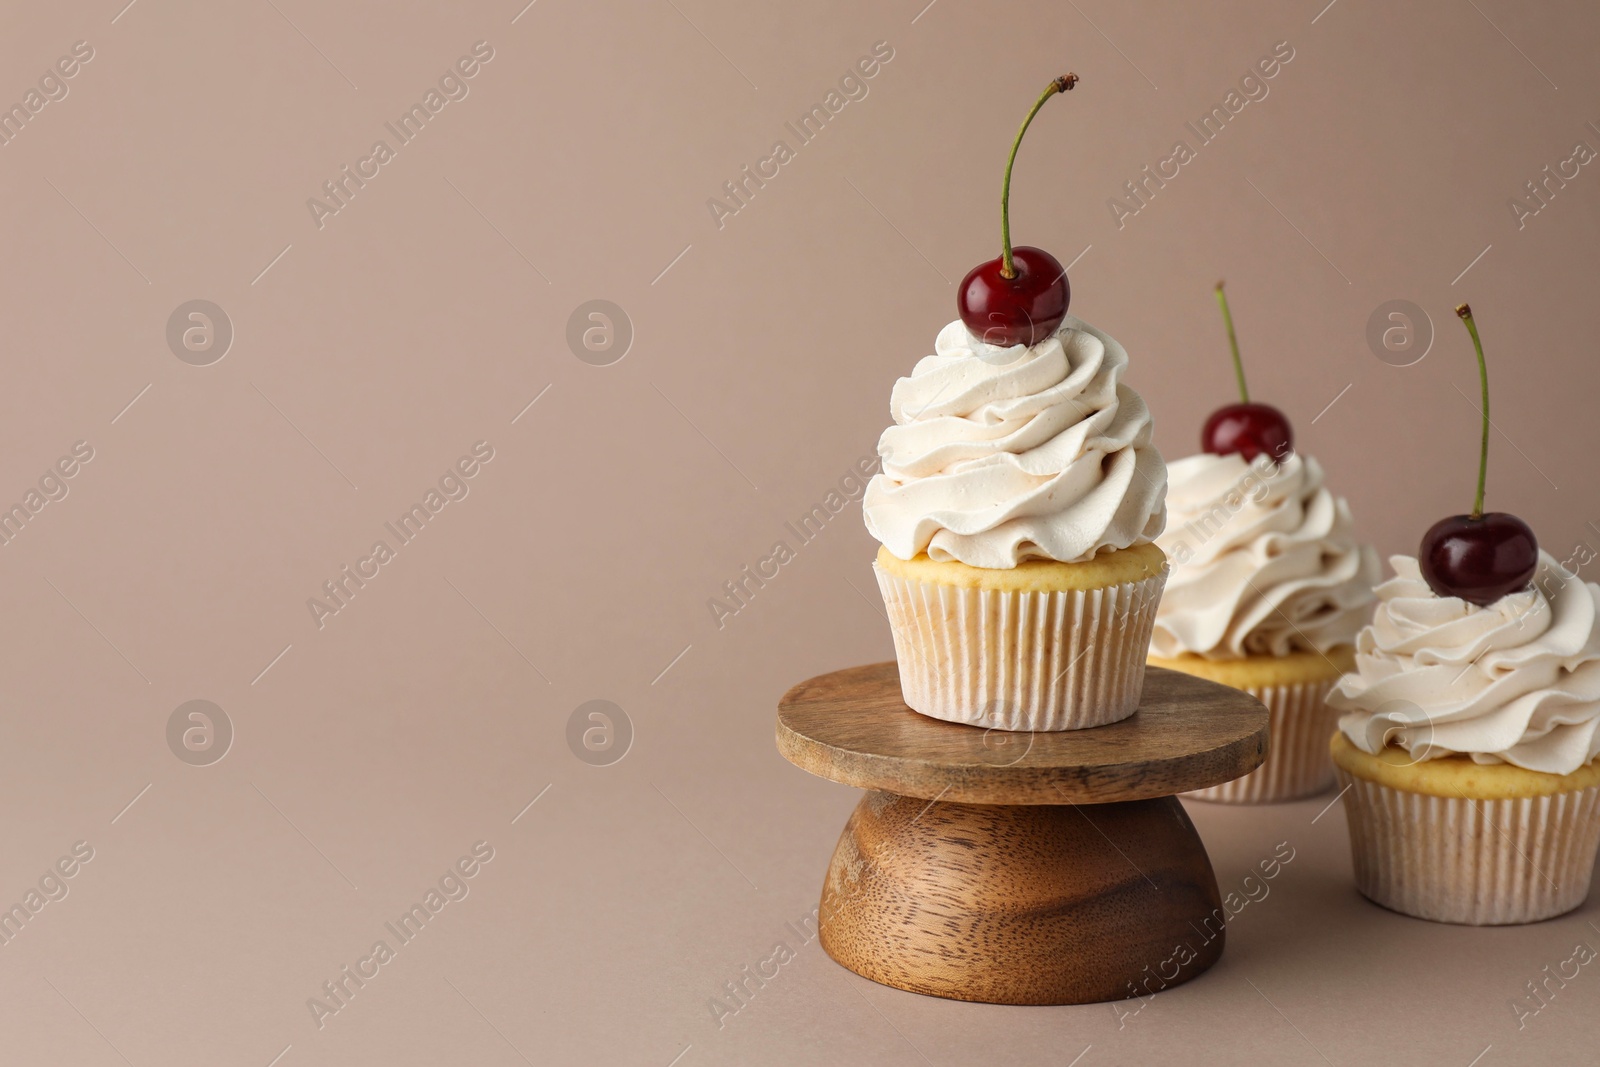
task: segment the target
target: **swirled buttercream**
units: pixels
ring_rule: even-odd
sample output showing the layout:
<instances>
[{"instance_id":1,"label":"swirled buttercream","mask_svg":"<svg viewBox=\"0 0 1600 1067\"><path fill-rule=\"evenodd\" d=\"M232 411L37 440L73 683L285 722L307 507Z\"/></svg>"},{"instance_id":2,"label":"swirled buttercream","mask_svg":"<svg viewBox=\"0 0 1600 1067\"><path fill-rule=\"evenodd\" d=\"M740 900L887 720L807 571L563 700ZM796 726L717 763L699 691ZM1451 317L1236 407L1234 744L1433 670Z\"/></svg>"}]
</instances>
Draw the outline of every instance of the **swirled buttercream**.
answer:
<instances>
[{"instance_id":1,"label":"swirled buttercream","mask_svg":"<svg viewBox=\"0 0 1600 1067\"><path fill-rule=\"evenodd\" d=\"M1595 629L1600 586L1581 580L1542 551L1532 587L1483 607L1432 592L1413 557L1391 557L1396 576L1377 588L1379 603L1372 622L1356 638L1356 671L1343 677L1328 702L1344 711L1339 727L1352 744L1374 755L1388 743L1405 748L1417 761L1464 753L1482 764L1505 762L1531 770L1559 774L1571 773L1600 754L1600 633Z\"/></svg>"},{"instance_id":2,"label":"swirled buttercream","mask_svg":"<svg viewBox=\"0 0 1600 1067\"><path fill-rule=\"evenodd\" d=\"M1351 643L1369 616L1380 568L1374 549L1356 543L1348 504L1325 488L1322 468L1314 459L1292 453L1276 464L1264 456L1249 464L1239 454L1221 456L1202 453L1175 461L1169 467L1168 524L1157 544L1167 553L1171 568L1152 637L1152 654L1169 659L1188 652L1216 659L1330 650Z\"/></svg>"},{"instance_id":3,"label":"swirled buttercream","mask_svg":"<svg viewBox=\"0 0 1600 1067\"><path fill-rule=\"evenodd\" d=\"M1035 346L995 347L976 339L958 319L939 333L934 354L919 361L910 376L898 380L890 397L893 422L878 442L883 465L866 490L863 510L868 530L895 556L908 560L924 552L934 561L959 561L975 567L1005 569L1032 558L1078 563L1100 552L1154 540L1165 522L1166 467L1151 441L1151 416L1142 398L1120 380L1129 362L1126 352L1113 338L1069 315L1055 334Z\"/></svg>"}]
</instances>

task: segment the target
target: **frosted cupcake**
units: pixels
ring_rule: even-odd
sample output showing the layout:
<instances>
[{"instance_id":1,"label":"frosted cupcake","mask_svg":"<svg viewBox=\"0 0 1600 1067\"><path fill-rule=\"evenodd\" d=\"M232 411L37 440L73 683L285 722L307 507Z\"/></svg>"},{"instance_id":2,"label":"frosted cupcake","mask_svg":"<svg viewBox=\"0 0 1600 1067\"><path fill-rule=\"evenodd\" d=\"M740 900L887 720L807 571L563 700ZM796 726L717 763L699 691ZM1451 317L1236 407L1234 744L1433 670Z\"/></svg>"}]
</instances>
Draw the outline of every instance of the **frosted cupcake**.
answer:
<instances>
[{"instance_id":1,"label":"frosted cupcake","mask_svg":"<svg viewBox=\"0 0 1600 1067\"><path fill-rule=\"evenodd\" d=\"M1413 557L1393 556L1394 578L1380 586L1376 618L1357 640L1357 669L1336 687L1330 700L1344 710L1331 751L1345 788L1357 884L1362 894L1389 908L1426 919L1479 925L1530 922L1567 912L1586 900L1600 836L1600 637L1595 627L1600 587L1580 580L1541 551L1534 585L1483 607L1432 592Z\"/></svg>"},{"instance_id":2,"label":"frosted cupcake","mask_svg":"<svg viewBox=\"0 0 1600 1067\"><path fill-rule=\"evenodd\" d=\"M893 387L890 426L878 442L882 465L862 499L866 527L881 544L874 567L890 618L905 703L930 717L1004 730L1064 730L1098 726L1125 718L1137 710L1144 676L1143 654L1166 572L1164 554L1151 543L1164 524L1165 467L1151 443L1151 416L1142 399L1121 381L1128 355L1112 338L1067 314L1071 288L1059 260L1039 248L1010 244L1009 182L1018 147L1033 118L1050 98L1075 86L1075 74L1054 79L1034 103L1013 142L1001 192L1001 255L970 270L956 292L960 317L938 333L934 351Z\"/></svg>"},{"instance_id":3,"label":"frosted cupcake","mask_svg":"<svg viewBox=\"0 0 1600 1067\"><path fill-rule=\"evenodd\" d=\"M1265 763L1243 778L1188 795L1201 799L1243 803L1281 801L1322 792L1334 782L1326 743L1339 714L1325 703L1329 689L1352 664L1355 636L1369 617L1380 570L1375 550L1357 543L1348 504L1325 487L1323 470L1314 458L1292 453L1276 464L1262 455L1250 462L1237 455L1200 454L1175 461L1169 466L1168 527L1158 541L1172 565L1154 625L1148 663L1201 676L1248 692L1268 707L1270 740Z\"/></svg>"},{"instance_id":4,"label":"frosted cupcake","mask_svg":"<svg viewBox=\"0 0 1600 1067\"><path fill-rule=\"evenodd\" d=\"M890 402L894 424L880 438L881 469L865 491L864 512L867 529L882 543L874 566L891 622L905 703L934 718L1009 730L1066 730L1101 725L1127 717L1137 709L1143 681L1144 656L1166 572L1165 556L1152 542L1163 527L1166 472L1151 442L1151 414L1140 396L1120 381L1129 362L1125 350L1106 334L1069 315L1040 343L1000 347L978 340L961 320L944 327L931 354L895 385Z\"/></svg>"},{"instance_id":5,"label":"frosted cupcake","mask_svg":"<svg viewBox=\"0 0 1600 1067\"><path fill-rule=\"evenodd\" d=\"M1369 616L1380 569L1374 550L1356 543L1348 504L1325 488L1323 469L1314 459L1294 453L1291 425L1279 409L1250 400L1223 282L1215 290L1231 350L1242 402L1218 409L1206 422L1201 437L1204 452L1172 463L1169 470L1168 525L1159 541L1173 565L1153 630L1149 664L1201 676L1248 692L1269 710L1269 744L1265 763L1243 778L1188 795L1199 799L1241 803L1281 801L1314 794L1333 784L1333 769L1326 746L1338 714L1324 703L1330 687L1351 664L1354 638Z\"/></svg>"},{"instance_id":6,"label":"frosted cupcake","mask_svg":"<svg viewBox=\"0 0 1600 1067\"><path fill-rule=\"evenodd\" d=\"M1482 384L1482 436L1477 493L1473 513L1441 519L1424 535L1418 557L1393 556L1394 578L1380 586L1374 621L1357 636L1355 672L1341 680L1329 700L1344 712L1331 751L1344 789L1357 887L1366 897L1388 908L1425 919L1483 926L1532 922L1568 912L1587 899L1600 838L1600 586L1581 580L1539 549L1531 529L1513 514L1483 512L1489 428L1487 370L1472 313L1465 303L1457 308L1474 342Z\"/></svg>"}]
</instances>

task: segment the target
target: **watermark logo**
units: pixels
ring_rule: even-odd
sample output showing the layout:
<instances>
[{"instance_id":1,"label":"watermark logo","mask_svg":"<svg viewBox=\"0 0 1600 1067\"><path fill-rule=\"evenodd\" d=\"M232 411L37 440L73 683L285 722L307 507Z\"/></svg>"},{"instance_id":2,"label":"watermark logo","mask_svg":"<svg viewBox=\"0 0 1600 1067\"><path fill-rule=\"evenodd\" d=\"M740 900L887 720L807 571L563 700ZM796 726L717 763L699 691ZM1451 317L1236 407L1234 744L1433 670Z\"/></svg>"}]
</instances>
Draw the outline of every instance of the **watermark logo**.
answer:
<instances>
[{"instance_id":1,"label":"watermark logo","mask_svg":"<svg viewBox=\"0 0 1600 1067\"><path fill-rule=\"evenodd\" d=\"M384 935L374 941L368 954L342 967L333 978L324 982L319 993L306 999L306 1006L318 1031L325 1027L327 1020L347 1008L359 993L398 957L400 951L421 935L448 906L466 900L471 890L470 883L496 855L494 847L484 839L472 844L470 853L462 855L399 916L383 924Z\"/></svg>"},{"instance_id":2,"label":"watermark logo","mask_svg":"<svg viewBox=\"0 0 1600 1067\"><path fill-rule=\"evenodd\" d=\"M1568 984L1579 977L1584 967L1598 958L1595 949L1586 941L1578 941L1566 958L1544 966L1537 977L1525 981L1526 994L1507 1000L1520 1032L1527 1027L1527 1022L1549 1005Z\"/></svg>"},{"instance_id":3,"label":"watermark logo","mask_svg":"<svg viewBox=\"0 0 1600 1067\"><path fill-rule=\"evenodd\" d=\"M220 306L209 300L195 299L179 305L170 315L166 325L166 336L168 347L177 358L193 366L208 366L221 360L229 351L234 335L231 319Z\"/></svg>"},{"instance_id":4,"label":"watermark logo","mask_svg":"<svg viewBox=\"0 0 1600 1067\"><path fill-rule=\"evenodd\" d=\"M334 177L322 182L322 195L308 198L305 204L316 229L323 230L327 219L340 213L398 156L399 151L418 137L450 103L463 101L470 94L470 83L495 56L495 50L486 40L480 40L473 45L469 54L462 55L439 76L436 86L431 86L395 119L383 125L388 136L374 141L368 154L357 159L353 167L348 163L342 164Z\"/></svg>"},{"instance_id":5,"label":"watermark logo","mask_svg":"<svg viewBox=\"0 0 1600 1067\"><path fill-rule=\"evenodd\" d=\"M175 709L167 721L166 736L169 749L182 761L193 766L208 766L221 760L231 748L234 732L230 717L220 706L208 700L197 699L186 702Z\"/></svg>"},{"instance_id":6,"label":"watermark logo","mask_svg":"<svg viewBox=\"0 0 1600 1067\"><path fill-rule=\"evenodd\" d=\"M784 924L785 939L775 941L771 949L752 964L743 964L732 978L724 982L722 988L708 999L709 1014L719 1030L724 1029L728 1020L747 1008L758 993L780 976L783 967L797 958L800 951L818 937L820 908L813 908L809 914ZM791 938L796 946L791 947Z\"/></svg>"},{"instance_id":7,"label":"watermark logo","mask_svg":"<svg viewBox=\"0 0 1600 1067\"><path fill-rule=\"evenodd\" d=\"M1411 758L1403 766L1410 767L1439 755L1433 749L1435 727L1433 721L1419 705L1406 699L1394 699L1385 702L1374 710L1374 717L1388 724L1383 740L1385 747L1399 747Z\"/></svg>"},{"instance_id":8,"label":"watermark logo","mask_svg":"<svg viewBox=\"0 0 1600 1067\"><path fill-rule=\"evenodd\" d=\"M19 100L9 105L0 104L0 147L5 147L36 119L48 104L65 100L70 92L68 81L80 73L82 66L90 62L96 55L93 46L83 39L74 43L68 55L63 55L39 77L36 87L29 87Z\"/></svg>"},{"instance_id":9,"label":"watermark logo","mask_svg":"<svg viewBox=\"0 0 1600 1067\"><path fill-rule=\"evenodd\" d=\"M1233 519L1250 504L1263 505L1271 495L1271 483L1286 472L1288 453L1274 458L1264 453L1251 460L1246 473L1222 499L1205 512L1196 515L1170 535L1163 538L1162 547L1177 566L1187 565L1204 546L1226 529Z\"/></svg>"},{"instance_id":10,"label":"watermark logo","mask_svg":"<svg viewBox=\"0 0 1600 1067\"><path fill-rule=\"evenodd\" d=\"M1199 940L1195 942L1187 939L1177 944L1163 959L1145 966L1138 981L1128 980L1126 1000L1108 1002L1121 1030L1153 1000L1155 994L1183 978L1183 968L1199 958L1199 950L1223 934L1224 930L1251 904L1263 902L1271 892L1270 884L1296 856L1296 849L1286 840L1276 846L1271 856L1263 859L1243 878L1239 888L1222 895L1221 905L1193 926ZM1138 1001L1138 1007L1128 1007L1134 1001Z\"/></svg>"},{"instance_id":11,"label":"watermark logo","mask_svg":"<svg viewBox=\"0 0 1600 1067\"><path fill-rule=\"evenodd\" d=\"M9 545L22 531L49 503L65 499L70 491L69 483L95 455L93 447L84 439L73 444L69 454L64 454L40 476L35 487L29 487L16 503L9 506L0 503L0 545Z\"/></svg>"},{"instance_id":12,"label":"watermark logo","mask_svg":"<svg viewBox=\"0 0 1600 1067\"><path fill-rule=\"evenodd\" d=\"M707 609L717 630L724 629L728 619L738 615L753 602L755 596L780 574L783 567L797 559L799 550L813 542L846 507L861 500L873 474L880 468L881 460L877 455L863 455L845 470L823 497L800 516L783 524L785 536L775 541L766 554L758 558L754 565L746 564L737 575L724 583L720 593L707 599Z\"/></svg>"},{"instance_id":13,"label":"watermark logo","mask_svg":"<svg viewBox=\"0 0 1600 1067\"><path fill-rule=\"evenodd\" d=\"M1030 354L1032 346L1022 343L1008 344L1004 335L1011 327L1003 321L1004 315L999 312L992 312L988 318L995 324L988 327L976 339L982 346L976 353L979 360L992 366L1007 366ZM1023 308L1023 314L1031 331L1033 325L1032 316ZM1068 403L1078 403L1069 399Z\"/></svg>"},{"instance_id":14,"label":"watermark logo","mask_svg":"<svg viewBox=\"0 0 1600 1067\"><path fill-rule=\"evenodd\" d=\"M7 907L0 902L0 946L8 945L31 923L48 904L64 900L71 890L68 881L76 876L95 856L95 850L87 841L79 840L72 845L69 853L61 855L15 903Z\"/></svg>"},{"instance_id":15,"label":"watermark logo","mask_svg":"<svg viewBox=\"0 0 1600 1067\"><path fill-rule=\"evenodd\" d=\"M471 491L470 483L496 455L493 445L485 439L473 444L469 454L461 455L412 506L394 519L383 524L387 536L374 541L368 554L357 558L354 564L344 564L334 577L322 583L322 597L307 597L306 606L318 630L324 629L327 617L335 616L350 605L359 593L398 557L399 549L412 543L439 515L448 504L465 500Z\"/></svg>"},{"instance_id":16,"label":"watermark logo","mask_svg":"<svg viewBox=\"0 0 1600 1067\"><path fill-rule=\"evenodd\" d=\"M1597 152L1587 142L1580 140L1575 142L1566 158L1559 159L1554 165L1546 164L1538 176L1525 182L1519 195L1508 198L1507 207L1515 220L1519 231L1526 227L1528 219L1538 214L1550 204L1567 183L1578 177L1582 168L1597 158Z\"/></svg>"},{"instance_id":17,"label":"watermark logo","mask_svg":"<svg viewBox=\"0 0 1600 1067\"><path fill-rule=\"evenodd\" d=\"M578 359L592 366L602 367L613 365L625 357L631 347L634 334L630 317L620 306L608 300L594 299L580 305L570 314L566 327L567 346Z\"/></svg>"},{"instance_id":18,"label":"watermark logo","mask_svg":"<svg viewBox=\"0 0 1600 1067\"><path fill-rule=\"evenodd\" d=\"M986 765L996 767L1008 767L1016 765L1028 755L1034 742L1035 732L1031 730L1015 730L997 726L986 729L981 738L977 758ZM1023 719L1019 709L1011 702L1004 699L997 699L984 706L981 721L1017 722Z\"/></svg>"},{"instance_id":19,"label":"watermark logo","mask_svg":"<svg viewBox=\"0 0 1600 1067\"><path fill-rule=\"evenodd\" d=\"M569 717L566 729L567 746L577 758L588 765L600 767L613 765L623 759L631 748L633 737L633 727L630 717L619 705L605 699L593 699L578 706Z\"/></svg>"},{"instance_id":20,"label":"watermark logo","mask_svg":"<svg viewBox=\"0 0 1600 1067\"><path fill-rule=\"evenodd\" d=\"M869 82L895 57L895 50L886 39L873 43L870 55L863 55L838 78L837 88L830 88L823 97L795 119L784 123L785 136L774 141L768 154L758 158L754 164L745 164L734 178L724 182L720 194L706 199L706 207L711 219L719 231L724 229L727 220L745 209L760 191L797 157L799 150L815 140L830 123L834 122L850 103L864 100L870 92Z\"/></svg>"},{"instance_id":21,"label":"watermark logo","mask_svg":"<svg viewBox=\"0 0 1600 1067\"><path fill-rule=\"evenodd\" d=\"M1378 359L1391 366L1404 367L1418 363L1428 354L1434 339L1434 327L1426 311L1414 302L1402 299L1393 299L1380 304L1370 315L1366 327L1366 338L1369 348Z\"/></svg>"},{"instance_id":22,"label":"watermark logo","mask_svg":"<svg viewBox=\"0 0 1600 1067\"><path fill-rule=\"evenodd\" d=\"M1199 150L1217 139L1248 105L1264 101L1270 93L1270 83L1297 54L1287 39L1277 43L1239 78L1238 88L1229 89L1219 104L1214 104L1196 120L1185 123L1185 134L1174 141L1170 151L1153 165L1146 164L1135 178L1124 182L1122 193L1108 198L1105 204L1118 230L1124 229L1128 220L1148 208L1160 189L1180 175L1183 168L1199 157Z\"/></svg>"}]
</instances>

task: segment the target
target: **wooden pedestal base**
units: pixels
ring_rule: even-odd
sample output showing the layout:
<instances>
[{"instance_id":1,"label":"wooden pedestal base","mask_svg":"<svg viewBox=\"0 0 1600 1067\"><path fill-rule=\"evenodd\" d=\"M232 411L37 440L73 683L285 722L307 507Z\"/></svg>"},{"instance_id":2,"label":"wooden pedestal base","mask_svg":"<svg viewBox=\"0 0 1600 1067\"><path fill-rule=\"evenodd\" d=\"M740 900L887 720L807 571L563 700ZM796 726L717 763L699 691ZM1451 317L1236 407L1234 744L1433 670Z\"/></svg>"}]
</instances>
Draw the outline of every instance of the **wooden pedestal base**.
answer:
<instances>
[{"instance_id":1,"label":"wooden pedestal base","mask_svg":"<svg viewBox=\"0 0 1600 1067\"><path fill-rule=\"evenodd\" d=\"M1093 729L1035 734L987 730L921 717L902 702L895 663L883 663L834 672L793 687L780 703L776 743L784 757L811 773L868 791L848 822L830 863L819 914L820 941L831 957L858 974L893 987L952 999L1013 1004L1086 1003L1149 995L1199 975L1221 956L1225 915L1205 849L1175 794L1232 780L1259 766L1265 754L1268 714L1260 703L1241 691L1174 671L1149 669L1139 712L1124 721Z\"/></svg>"},{"instance_id":2,"label":"wooden pedestal base","mask_svg":"<svg viewBox=\"0 0 1600 1067\"><path fill-rule=\"evenodd\" d=\"M1146 995L1193 978L1217 961L1223 949L1223 911L1209 859L1189 819L1175 797L1096 805L978 805L936 802L870 790L849 819L828 869L819 916L821 945L840 964L872 980L909 991L955 999L1010 1004L1088 1003Z\"/></svg>"}]
</instances>

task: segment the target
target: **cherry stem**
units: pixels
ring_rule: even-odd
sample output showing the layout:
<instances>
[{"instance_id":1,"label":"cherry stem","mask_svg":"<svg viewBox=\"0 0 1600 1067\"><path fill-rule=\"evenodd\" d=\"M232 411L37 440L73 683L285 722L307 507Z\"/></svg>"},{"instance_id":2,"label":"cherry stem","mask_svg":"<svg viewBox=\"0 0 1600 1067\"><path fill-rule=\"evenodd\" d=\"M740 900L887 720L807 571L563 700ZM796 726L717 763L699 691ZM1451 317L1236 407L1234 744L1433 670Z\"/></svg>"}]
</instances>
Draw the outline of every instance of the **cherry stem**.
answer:
<instances>
[{"instance_id":1,"label":"cherry stem","mask_svg":"<svg viewBox=\"0 0 1600 1067\"><path fill-rule=\"evenodd\" d=\"M1075 74L1069 73L1053 80L1033 105L1020 127L1012 146L1004 174L1001 207L1001 218L1003 251L1001 276L1009 280L1016 277L1009 227L1009 191L1013 166L1018 149L1025 133L1034 117L1050 97L1073 88L1079 79Z\"/></svg>"},{"instance_id":2,"label":"cherry stem","mask_svg":"<svg viewBox=\"0 0 1600 1067\"><path fill-rule=\"evenodd\" d=\"M1224 282L1220 281L1215 286L1216 298L1222 314L1231 348L1232 358L1242 402L1248 404L1250 401L1234 326L1224 289Z\"/></svg>"},{"instance_id":3,"label":"cherry stem","mask_svg":"<svg viewBox=\"0 0 1600 1067\"><path fill-rule=\"evenodd\" d=\"M1474 507L1470 518L1479 519L1483 516L1490 431L1489 390L1486 363L1480 337L1468 304L1462 303L1455 308L1456 313L1464 322L1474 344L1478 366L1481 387L1482 417L1479 470Z\"/></svg>"}]
</instances>

